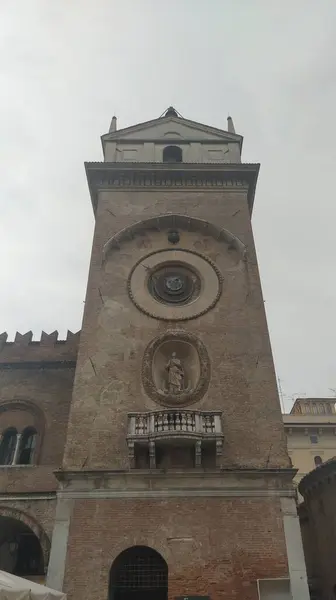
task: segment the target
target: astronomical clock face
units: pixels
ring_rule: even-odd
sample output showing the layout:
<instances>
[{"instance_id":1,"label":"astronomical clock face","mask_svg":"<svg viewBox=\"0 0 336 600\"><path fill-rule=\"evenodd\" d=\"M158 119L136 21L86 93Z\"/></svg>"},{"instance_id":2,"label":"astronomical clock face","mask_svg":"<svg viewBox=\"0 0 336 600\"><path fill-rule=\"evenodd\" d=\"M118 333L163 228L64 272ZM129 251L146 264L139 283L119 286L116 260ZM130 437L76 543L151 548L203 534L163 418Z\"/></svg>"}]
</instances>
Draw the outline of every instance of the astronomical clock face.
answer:
<instances>
[{"instance_id":1,"label":"astronomical clock face","mask_svg":"<svg viewBox=\"0 0 336 600\"><path fill-rule=\"evenodd\" d=\"M161 320L178 321L193 319L206 312L215 305L220 295L222 282L219 271L211 261L198 253L180 249L173 249L154 252L141 259L135 266L130 275L128 283L129 295L137 307L148 315Z\"/></svg>"},{"instance_id":2,"label":"astronomical clock face","mask_svg":"<svg viewBox=\"0 0 336 600\"><path fill-rule=\"evenodd\" d=\"M160 302L170 305L181 305L186 304L194 299L199 295L201 288L201 282L198 274L187 266L182 264L172 262L158 267L150 276L148 280L149 293Z\"/></svg>"}]
</instances>

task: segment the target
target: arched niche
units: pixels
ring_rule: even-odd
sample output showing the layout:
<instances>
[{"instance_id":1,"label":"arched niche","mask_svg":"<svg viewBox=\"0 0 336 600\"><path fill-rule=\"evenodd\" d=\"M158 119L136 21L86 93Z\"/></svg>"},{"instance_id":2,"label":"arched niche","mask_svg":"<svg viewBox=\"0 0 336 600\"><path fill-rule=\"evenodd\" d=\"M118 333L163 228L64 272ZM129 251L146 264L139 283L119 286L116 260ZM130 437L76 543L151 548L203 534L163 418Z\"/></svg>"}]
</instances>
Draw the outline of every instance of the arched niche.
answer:
<instances>
[{"instance_id":1,"label":"arched niche","mask_svg":"<svg viewBox=\"0 0 336 600\"><path fill-rule=\"evenodd\" d=\"M156 388L166 394L189 393L196 388L199 380L201 367L198 353L196 347L192 344L183 340L175 339L167 339L160 344L154 353L152 367L152 374L153 382ZM169 375L169 371L173 371L173 375L176 373L175 377ZM173 387L177 387L176 392ZM173 383L169 382L171 378Z\"/></svg>"},{"instance_id":2,"label":"arched niche","mask_svg":"<svg viewBox=\"0 0 336 600\"><path fill-rule=\"evenodd\" d=\"M120 231L109 239L103 247L103 262L112 250L119 250L122 244L130 241L145 231L168 231L180 230L198 232L203 235L212 237L216 240L224 243L231 249L236 250L242 260L244 260L246 255L246 247L240 239L229 231L214 224L208 221L197 218L184 215L174 214L167 214L137 222Z\"/></svg>"},{"instance_id":3,"label":"arched niche","mask_svg":"<svg viewBox=\"0 0 336 600\"><path fill-rule=\"evenodd\" d=\"M186 331L180 330L169 330L150 342L145 350L143 359L142 374L143 385L146 392L152 399L164 406L185 406L200 400L206 392L210 381L210 361L206 348L199 338Z\"/></svg>"}]
</instances>

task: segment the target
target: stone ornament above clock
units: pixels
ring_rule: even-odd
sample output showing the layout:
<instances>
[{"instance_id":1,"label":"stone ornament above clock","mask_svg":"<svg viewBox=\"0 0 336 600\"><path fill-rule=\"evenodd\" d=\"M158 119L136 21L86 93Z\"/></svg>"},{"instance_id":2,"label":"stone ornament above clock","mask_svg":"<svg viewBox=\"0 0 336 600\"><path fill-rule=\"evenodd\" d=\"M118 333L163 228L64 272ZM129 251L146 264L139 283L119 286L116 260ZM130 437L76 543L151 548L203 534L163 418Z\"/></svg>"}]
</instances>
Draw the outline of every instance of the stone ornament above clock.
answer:
<instances>
[{"instance_id":1,"label":"stone ornament above clock","mask_svg":"<svg viewBox=\"0 0 336 600\"><path fill-rule=\"evenodd\" d=\"M216 304L221 292L222 280L220 272L213 262L206 257L193 251L174 249L165 249L150 254L140 260L131 271L128 282L128 289L130 297L139 310L154 318L163 320L176 321L186 320L195 318L208 311Z\"/></svg>"}]
</instances>

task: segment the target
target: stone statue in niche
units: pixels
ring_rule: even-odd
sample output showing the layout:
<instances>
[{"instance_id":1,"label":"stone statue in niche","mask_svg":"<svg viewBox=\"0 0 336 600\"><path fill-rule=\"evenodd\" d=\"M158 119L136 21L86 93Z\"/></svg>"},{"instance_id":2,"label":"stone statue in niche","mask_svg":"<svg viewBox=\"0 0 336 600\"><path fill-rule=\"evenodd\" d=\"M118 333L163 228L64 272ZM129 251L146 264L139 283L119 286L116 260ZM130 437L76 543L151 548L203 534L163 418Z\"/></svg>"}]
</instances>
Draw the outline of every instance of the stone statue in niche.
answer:
<instances>
[{"instance_id":1,"label":"stone statue in niche","mask_svg":"<svg viewBox=\"0 0 336 600\"><path fill-rule=\"evenodd\" d=\"M183 366L180 359L176 357L176 352L173 352L171 357L166 366L166 370L168 373L168 394L178 394L184 391L184 385L185 375Z\"/></svg>"}]
</instances>

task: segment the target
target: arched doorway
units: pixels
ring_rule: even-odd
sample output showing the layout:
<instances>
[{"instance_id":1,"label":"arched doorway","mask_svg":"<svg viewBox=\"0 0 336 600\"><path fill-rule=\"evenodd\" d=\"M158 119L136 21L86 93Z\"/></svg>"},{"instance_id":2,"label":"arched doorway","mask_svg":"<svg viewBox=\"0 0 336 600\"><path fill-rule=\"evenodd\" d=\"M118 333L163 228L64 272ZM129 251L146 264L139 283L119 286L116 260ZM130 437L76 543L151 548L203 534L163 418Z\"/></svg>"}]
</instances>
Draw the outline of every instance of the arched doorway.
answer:
<instances>
[{"instance_id":1,"label":"arched doorway","mask_svg":"<svg viewBox=\"0 0 336 600\"><path fill-rule=\"evenodd\" d=\"M15 575L27 578L39 578L44 576L44 563L43 554L40 542L38 538L32 530L23 522L13 518L0 516L0 569Z\"/></svg>"},{"instance_id":2,"label":"arched doorway","mask_svg":"<svg viewBox=\"0 0 336 600\"><path fill-rule=\"evenodd\" d=\"M166 562L160 554L151 548L144 546L134 546L123 551L114 561L110 571L109 592L109 600L167 600L168 584L168 567Z\"/></svg>"}]
</instances>

